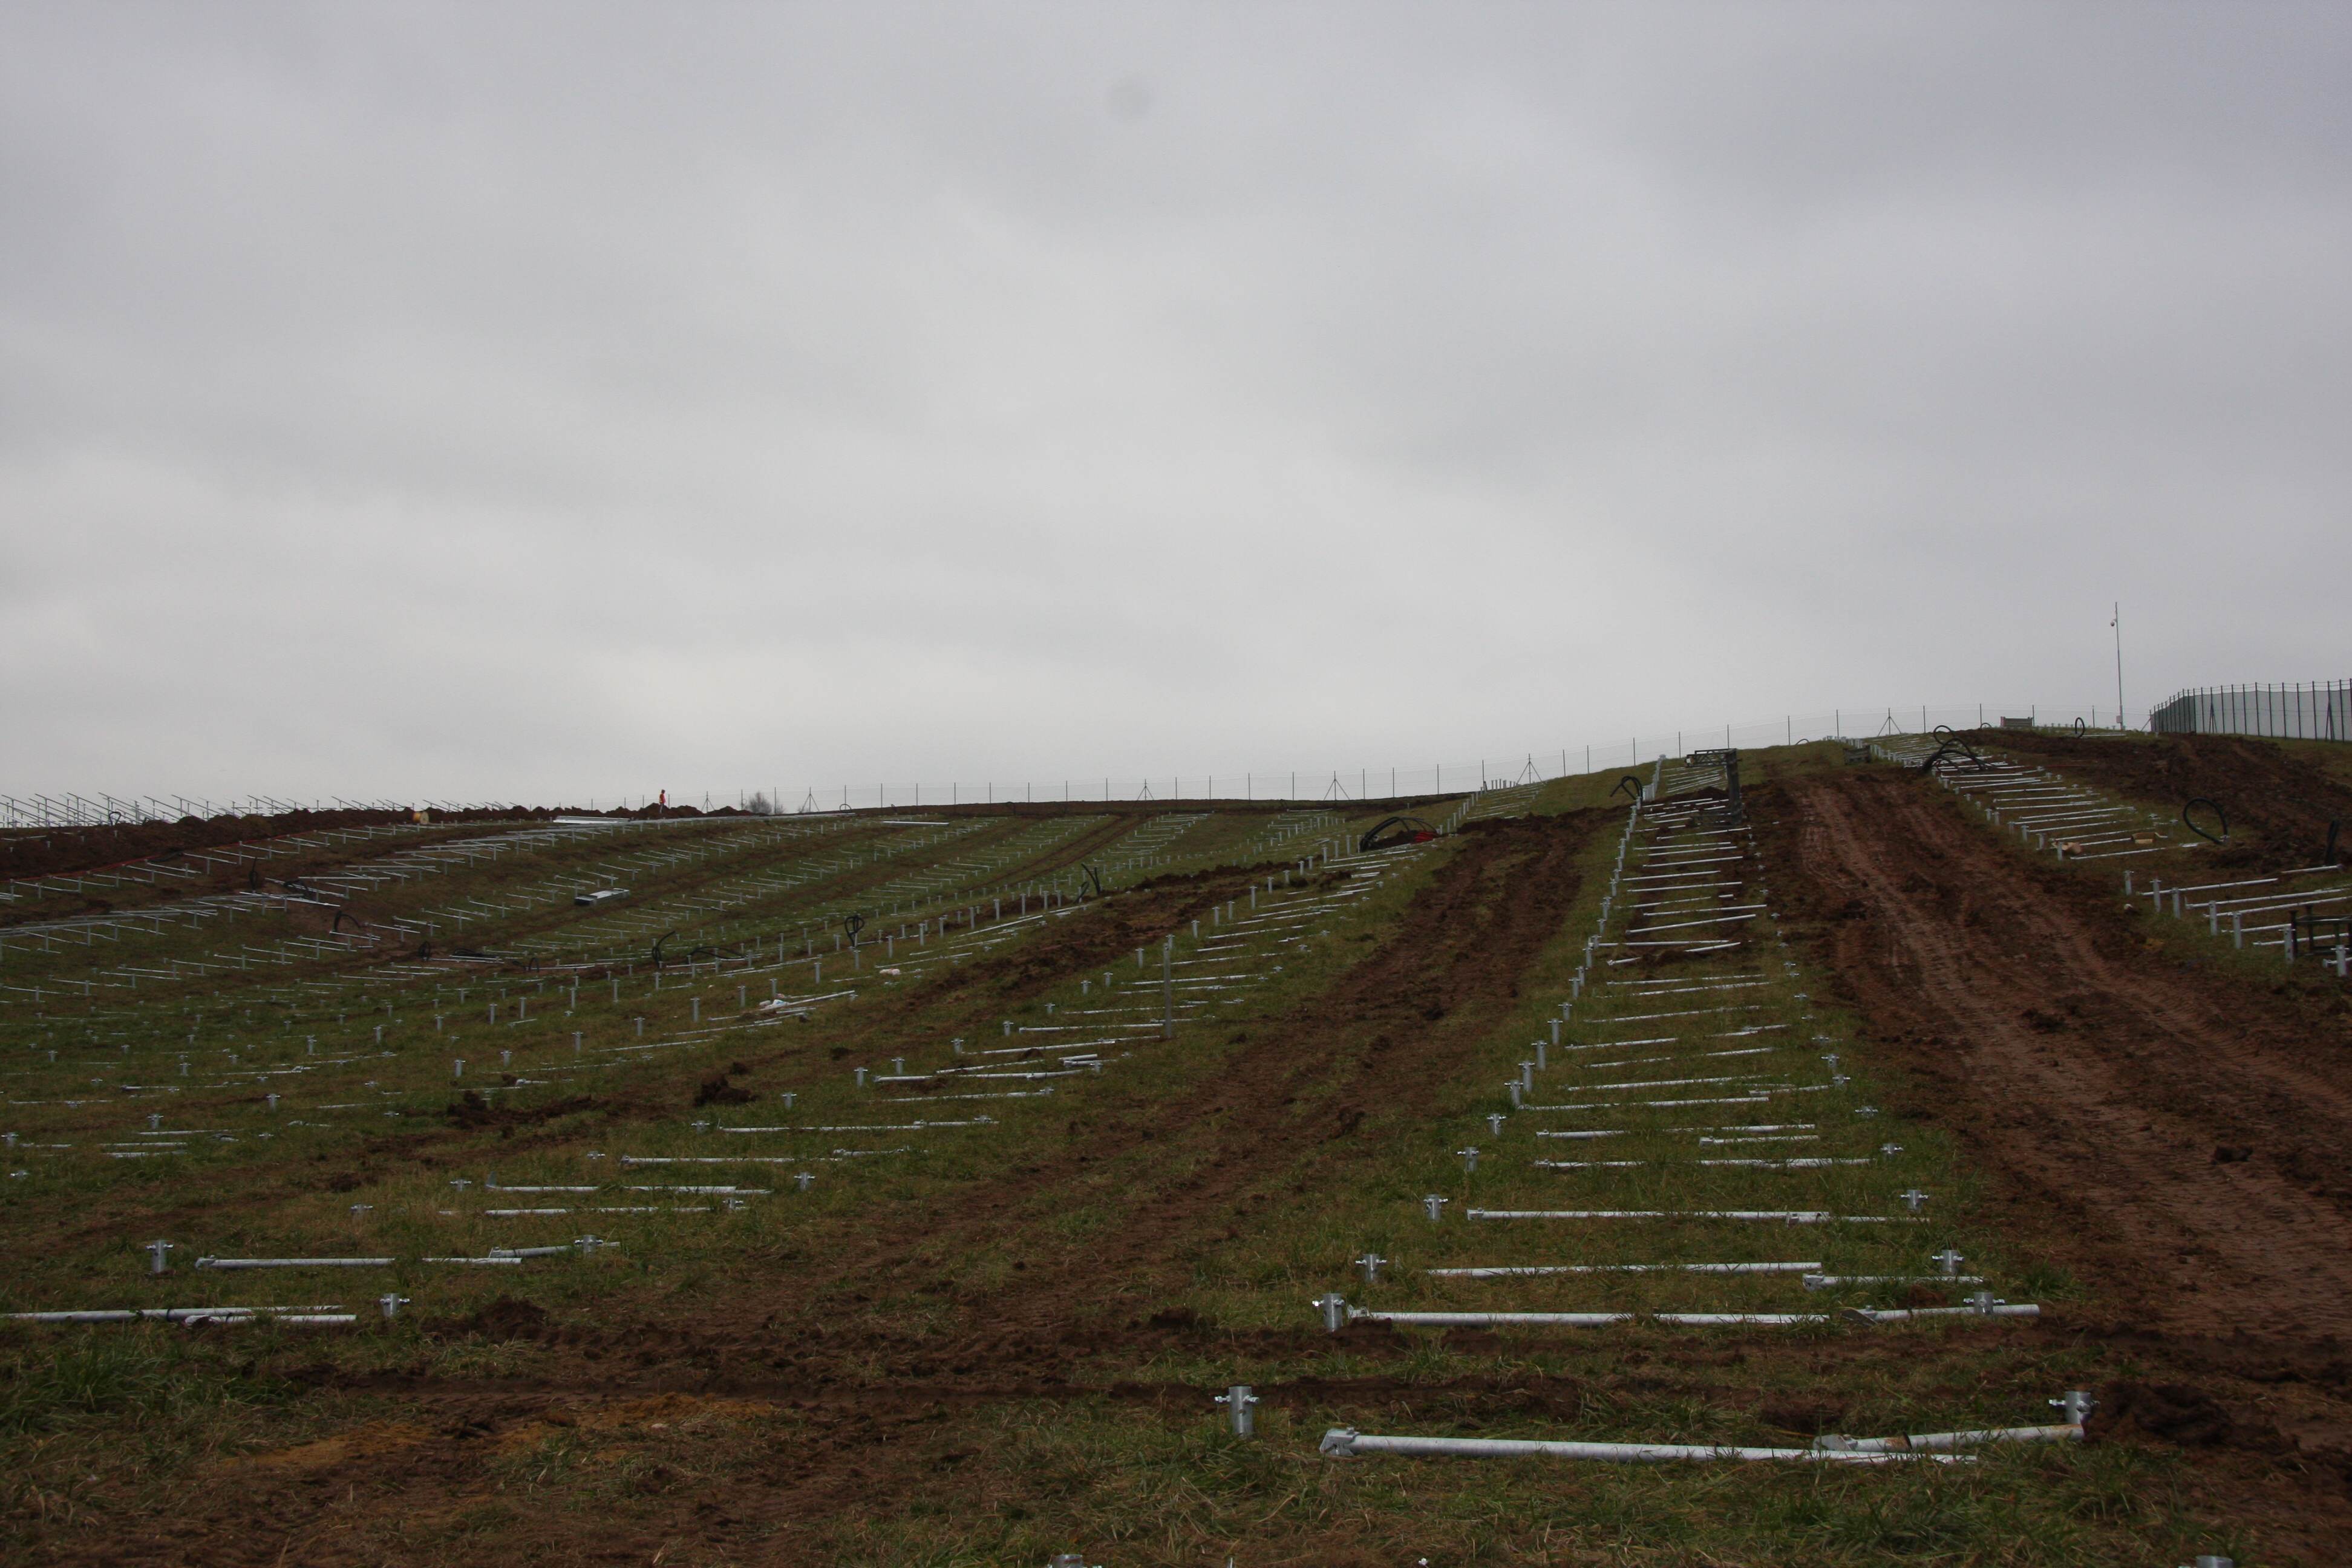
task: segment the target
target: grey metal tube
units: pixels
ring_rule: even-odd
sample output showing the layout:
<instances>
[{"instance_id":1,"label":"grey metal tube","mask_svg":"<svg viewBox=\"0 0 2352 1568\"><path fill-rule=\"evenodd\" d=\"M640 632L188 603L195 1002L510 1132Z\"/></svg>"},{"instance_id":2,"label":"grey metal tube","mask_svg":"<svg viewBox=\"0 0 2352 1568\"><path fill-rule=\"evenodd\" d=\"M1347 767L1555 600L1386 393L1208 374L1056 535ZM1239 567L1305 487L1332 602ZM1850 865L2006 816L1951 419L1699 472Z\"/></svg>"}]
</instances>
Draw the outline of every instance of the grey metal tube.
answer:
<instances>
[{"instance_id":1,"label":"grey metal tube","mask_svg":"<svg viewBox=\"0 0 2352 1568\"><path fill-rule=\"evenodd\" d=\"M1954 1456L1908 1451L1874 1451L1694 1445L1448 1438L1363 1435L1348 1428L1329 1428L1319 1445L1320 1453L1332 1457L1354 1457L1368 1453L1487 1458L1557 1458L1617 1463L1701 1462L1724 1460L1872 1464L1918 1459L1954 1463Z\"/></svg>"},{"instance_id":2,"label":"grey metal tube","mask_svg":"<svg viewBox=\"0 0 2352 1568\"><path fill-rule=\"evenodd\" d=\"M1817 1260L1785 1262L1643 1264L1518 1266L1494 1266L1428 1268L1423 1271L1427 1276L1478 1279L1619 1272L1683 1272L1721 1274L1765 1274L1795 1273L1816 1277L1821 1265Z\"/></svg>"},{"instance_id":3,"label":"grey metal tube","mask_svg":"<svg viewBox=\"0 0 2352 1568\"><path fill-rule=\"evenodd\" d=\"M1600 1326L1633 1321L1638 1315L1631 1312L1375 1311L1350 1307L1346 1311L1349 1320L1435 1327L1480 1327L1502 1325Z\"/></svg>"},{"instance_id":4,"label":"grey metal tube","mask_svg":"<svg viewBox=\"0 0 2352 1568\"><path fill-rule=\"evenodd\" d=\"M11 1321L64 1323L149 1321L179 1321L293 1315L308 1318L338 1312L335 1306L307 1307L237 1307L232 1306L15 1312L4 1315Z\"/></svg>"},{"instance_id":5,"label":"grey metal tube","mask_svg":"<svg viewBox=\"0 0 2352 1568\"><path fill-rule=\"evenodd\" d=\"M1865 1453L1916 1451L1947 1451L2000 1442L2079 1441L2084 1438L2084 1428L2078 1424L1917 1434L1873 1439L1841 1439L1842 1451Z\"/></svg>"},{"instance_id":6,"label":"grey metal tube","mask_svg":"<svg viewBox=\"0 0 2352 1568\"><path fill-rule=\"evenodd\" d=\"M1931 1317L1990 1317L2039 1318L2039 1304L2028 1303L2012 1304L2002 1302L1986 1306L1972 1306L1887 1310L1863 1308L1850 1310L1850 1315L1859 1320L1875 1323L1901 1321Z\"/></svg>"},{"instance_id":7,"label":"grey metal tube","mask_svg":"<svg viewBox=\"0 0 2352 1568\"><path fill-rule=\"evenodd\" d=\"M1925 1215L1838 1215L1824 1211L1631 1211L1600 1210L1501 1211L1471 1208L1465 1211L1466 1220L1560 1219L1705 1219L1779 1222L1787 1224L1894 1223L1921 1222Z\"/></svg>"},{"instance_id":8,"label":"grey metal tube","mask_svg":"<svg viewBox=\"0 0 2352 1568\"><path fill-rule=\"evenodd\" d=\"M250 1258L209 1258L200 1257L194 1266L199 1269L254 1269L285 1268L391 1267L397 1260L388 1257Z\"/></svg>"},{"instance_id":9,"label":"grey metal tube","mask_svg":"<svg viewBox=\"0 0 2352 1568\"><path fill-rule=\"evenodd\" d=\"M1831 1314L1821 1312L1774 1313L1705 1312L1388 1311L1369 1310L1349 1307L1348 1321L1382 1321L1411 1326L1441 1327L1543 1326L1597 1327L1645 1320L1664 1324L1687 1326L1786 1326L1830 1321Z\"/></svg>"}]
</instances>

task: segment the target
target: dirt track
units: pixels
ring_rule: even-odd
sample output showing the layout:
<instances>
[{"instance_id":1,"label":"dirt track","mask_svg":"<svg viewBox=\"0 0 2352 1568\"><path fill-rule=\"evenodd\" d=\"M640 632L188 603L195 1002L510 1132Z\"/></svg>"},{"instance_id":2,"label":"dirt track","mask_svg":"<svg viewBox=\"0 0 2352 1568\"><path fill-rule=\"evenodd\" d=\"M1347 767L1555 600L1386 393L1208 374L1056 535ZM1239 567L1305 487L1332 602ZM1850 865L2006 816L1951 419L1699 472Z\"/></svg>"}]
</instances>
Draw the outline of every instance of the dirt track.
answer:
<instances>
[{"instance_id":1,"label":"dirt track","mask_svg":"<svg viewBox=\"0 0 2352 1568\"><path fill-rule=\"evenodd\" d=\"M2289 1322L2315 1334L2352 1331L2352 1189L2341 1163L2352 1142L2352 1097L2342 1085L2349 1053L2342 1017L2167 954L2163 931L2143 935L2120 896L2102 899L2079 879L2029 865L1919 779L1872 773L1804 779L1794 787L1794 867L1837 976L1874 1032L1901 1044L1905 1068L1935 1087L1917 1112L1952 1124L2013 1204L2056 1246L2052 1253L2144 1322L2193 1334L2269 1331Z\"/></svg>"}]
</instances>

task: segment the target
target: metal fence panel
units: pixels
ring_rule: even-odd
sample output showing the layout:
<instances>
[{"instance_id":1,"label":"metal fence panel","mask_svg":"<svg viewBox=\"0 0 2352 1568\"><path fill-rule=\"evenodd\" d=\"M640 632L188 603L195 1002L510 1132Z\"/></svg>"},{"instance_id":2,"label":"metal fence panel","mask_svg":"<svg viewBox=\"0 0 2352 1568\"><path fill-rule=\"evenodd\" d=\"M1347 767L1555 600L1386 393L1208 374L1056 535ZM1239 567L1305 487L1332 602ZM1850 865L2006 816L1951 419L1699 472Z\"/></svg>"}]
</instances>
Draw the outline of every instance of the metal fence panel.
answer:
<instances>
[{"instance_id":1,"label":"metal fence panel","mask_svg":"<svg viewBox=\"0 0 2352 1568\"><path fill-rule=\"evenodd\" d=\"M2225 733L2274 738L2344 741L2352 740L2352 679L2328 681L2238 685L2183 690L2152 710L2149 727L2160 733Z\"/></svg>"}]
</instances>

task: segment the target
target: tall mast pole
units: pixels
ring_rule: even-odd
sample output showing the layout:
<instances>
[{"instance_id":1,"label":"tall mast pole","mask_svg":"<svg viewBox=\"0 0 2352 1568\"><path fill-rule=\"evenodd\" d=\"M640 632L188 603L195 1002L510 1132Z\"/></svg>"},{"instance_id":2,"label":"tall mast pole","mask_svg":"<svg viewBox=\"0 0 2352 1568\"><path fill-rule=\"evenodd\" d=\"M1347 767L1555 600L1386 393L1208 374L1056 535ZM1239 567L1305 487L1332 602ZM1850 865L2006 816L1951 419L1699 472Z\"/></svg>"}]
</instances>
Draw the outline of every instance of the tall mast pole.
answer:
<instances>
[{"instance_id":1,"label":"tall mast pole","mask_svg":"<svg viewBox=\"0 0 2352 1568\"><path fill-rule=\"evenodd\" d=\"M2115 602L2112 625L2115 630L2115 639L2118 698L2116 716L2116 725L2119 730L2125 727L2123 666L2120 641L2120 602Z\"/></svg>"}]
</instances>

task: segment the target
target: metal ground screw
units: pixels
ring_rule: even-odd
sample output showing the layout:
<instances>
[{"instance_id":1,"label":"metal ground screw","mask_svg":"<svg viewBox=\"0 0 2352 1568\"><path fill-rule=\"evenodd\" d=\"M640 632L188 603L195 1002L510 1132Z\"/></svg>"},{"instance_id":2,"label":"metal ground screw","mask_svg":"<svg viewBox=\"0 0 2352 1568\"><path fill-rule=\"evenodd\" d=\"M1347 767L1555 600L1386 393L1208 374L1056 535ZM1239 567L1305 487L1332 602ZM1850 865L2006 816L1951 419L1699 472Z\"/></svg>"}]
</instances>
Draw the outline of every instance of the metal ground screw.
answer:
<instances>
[{"instance_id":1,"label":"metal ground screw","mask_svg":"<svg viewBox=\"0 0 2352 1568\"><path fill-rule=\"evenodd\" d=\"M1443 1195L1432 1194L1424 1195L1423 1202L1429 1219L1432 1223L1438 1223L1442 1216L1442 1209L1451 1200Z\"/></svg>"},{"instance_id":2,"label":"metal ground screw","mask_svg":"<svg viewBox=\"0 0 2352 1568\"><path fill-rule=\"evenodd\" d=\"M1884 1157L1892 1158L1900 1154L1905 1151L1903 1145L1892 1142L1880 1144L1878 1152Z\"/></svg>"},{"instance_id":3,"label":"metal ground screw","mask_svg":"<svg viewBox=\"0 0 2352 1568\"><path fill-rule=\"evenodd\" d=\"M1215 1396L1215 1402L1227 1406L1231 1428L1234 1436L1241 1438L1255 1437L1255 1427L1253 1407L1260 1402L1249 1385L1234 1385L1223 1394Z\"/></svg>"},{"instance_id":4,"label":"metal ground screw","mask_svg":"<svg viewBox=\"0 0 2352 1568\"><path fill-rule=\"evenodd\" d=\"M1462 1161L1465 1174L1475 1173L1480 1152L1476 1147L1466 1147L1456 1151L1457 1155Z\"/></svg>"},{"instance_id":5,"label":"metal ground screw","mask_svg":"<svg viewBox=\"0 0 2352 1568\"><path fill-rule=\"evenodd\" d=\"M868 1070L866 1067L861 1066L854 1068L856 1084L860 1087L865 1087L867 1081Z\"/></svg>"},{"instance_id":6,"label":"metal ground screw","mask_svg":"<svg viewBox=\"0 0 2352 1568\"><path fill-rule=\"evenodd\" d=\"M1523 1105L1523 1087L1517 1079L1507 1080L1505 1085L1514 1110L1521 1109Z\"/></svg>"},{"instance_id":7,"label":"metal ground screw","mask_svg":"<svg viewBox=\"0 0 2352 1568\"><path fill-rule=\"evenodd\" d=\"M2047 1401L2050 1405L2062 1411L2065 1418L2065 1424L2078 1426L2084 1424L2097 1401L2088 1390L2069 1390L2063 1396Z\"/></svg>"},{"instance_id":8,"label":"metal ground screw","mask_svg":"<svg viewBox=\"0 0 2352 1568\"><path fill-rule=\"evenodd\" d=\"M1906 1191L1899 1195L1905 1201L1909 1211L1915 1213L1918 1212L1931 1194L1915 1188Z\"/></svg>"},{"instance_id":9,"label":"metal ground screw","mask_svg":"<svg viewBox=\"0 0 2352 1568\"><path fill-rule=\"evenodd\" d=\"M1348 1305L1343 1296L1335 1291L1327 1293L1313 1303L1321 1315L1327 1331L1337 1334L1346 1326L1348 1320Z\"/></svg>"},{"instance_id":10,"label":"metal ground screw","mask_svg":"<svg viewBox=\"0 0 2352 1568\"><path fill-rule=\"evenodd\" d=\"M782 1093L779 1097L786 1109L793 1109L796 1100L796 1093L788 1091Z\"/></svg>"},{"instance_id":11,"label":"metal ground screw","mask_svg":"<svg viewBox=\"0 0 2352 1568\"><path fill-rule=\"evenodd\" d=\"M1503 1126L1507 1119L1505 1113L1499 1112L1488 1113L1486 1119L1489 1126L1491 1136L1498 1137Z\"/></svg>"},{"instance_id":12,"label":"metal ground screw","mask_svg":"<svg viewBox=\"0 0 2352 1568\"><path fill-rule=\"evenodd\" d=\"M411 1299L387 1292L377 1300L384 1321L389 1321L396 1318L401 1306L408 1304Z\"/></svg>"},{"instance_id":13,"label":"metal ground screw","mask_svg":"<svg viewBox=\"0 0 2352 1568\"><path fill-rule=\"evenodd\" d=\"M1367 1285L1377 1282L1379 1271L1390 1260L1375 1253L1368 1251L1352 1261Z\"/></svg>"},{"instance_id":14,"label":"metal ground screw","mask_svg":"<svg viewBox=\"0 0 2352 1568\"><path fill-rule=\"evenodd\" d=\"M815 1177L812 1173L803 1172L796 1174L793 1179L801 1192L805 1193L813 1186Z\"/></svg>"},{"instance_id":15,"label":"metal ground screw","mask_svg":"<svg viewBox=\"0 0 2352 1568\"><path fill-rule=\"evenodd\" d=\"M151 1130L159 1130L163 1120L161 1113L150 1113L148 1117L148 1125ZM13 1133L10 1139L13 1142Z\"/></svg>"},{"instance_id":16,"label":"metal ground screw","mask_svg":"<svg viewBox=\"0 0 2352 1568\"><path fill-rule=\"evenodd\" d=\"M2002 1302L1989 1290L1982 1290L1967 1297L1965 1304L1972 1310L1985 1316L1991 1316L1995 1308Z\"/></svg>"},{"instance_id":17,"label":"metal ground screw","mask_svg":"<svg viewBox=\"0 0 2352 1568\"><path fill-rule=\"evenodd\" d=\"M1947 1278L1956 1278L1965 1257L1954 1249L1948 1247L1931 1257L1930 1260L1937 1266L1940 1274Z\"/></svg>"},{"instance_id":18,"label":"metal ground screw","mask_svg":"<svg viewBox=\"0 0 2352 1568\"><path fill-rule=\"evenodd\" d=\"M453 1079L462 1078L465 1063L464 1058L456 1058L453 1062Z\"/></svg>"},{"instance_id":19,"label":"metal ground screw","mask_svg":"<svg viewBox=\"0 0 2352 1568\"><path fill-rule=\"evenodd\" d=\"M272 1092L266 1095L266 1100L268 1110L273 1112L277 1111L280 1097L278 1093Z\"/></svg>"},{"instance_id":20,"label":"metal ground screw","mask_svg":"<svg viewBox=\"0 0 2352 1568\"><path fill-rule=\"evenodd\" d=\"M167 1254L175 1245L163 1239L148 1243L145 1249L151 1254L151 1274L160 1275L169 1272Z\"/></svg>"}]
</instances>

